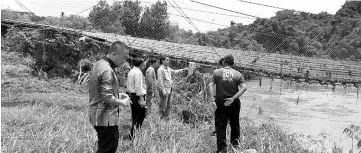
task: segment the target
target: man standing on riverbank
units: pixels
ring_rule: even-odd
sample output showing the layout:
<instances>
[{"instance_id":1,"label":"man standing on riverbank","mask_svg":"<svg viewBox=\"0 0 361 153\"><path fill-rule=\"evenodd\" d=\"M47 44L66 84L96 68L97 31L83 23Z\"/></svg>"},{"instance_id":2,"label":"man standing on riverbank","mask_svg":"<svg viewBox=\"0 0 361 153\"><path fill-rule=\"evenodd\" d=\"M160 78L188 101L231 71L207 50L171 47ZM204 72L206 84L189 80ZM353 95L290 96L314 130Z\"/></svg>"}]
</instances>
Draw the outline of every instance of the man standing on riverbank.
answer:
<instances>
[{"instance_id":1,"label":"man standing on riverbank","mask_svg":"<svg viewBox=\"0 0 361 153\"><path fill-rule=\"evenodd\" d=\"M239 146L240 127L239 123L240 103L239 97L248 89L246 85L242 74L236 70L231 68L234 64L234 59L232 55L228 55L223 58L223 67L214 71L212 75L212 79L208 86L210 97L213 103L213 86L216 85L216 96L215 101L217 107L215 113L215 124L217 139L217 153L225 151L226 145L226 131L228 120L230 121L231 131L231 144L235 147ZM242 88L239 91L239 85Z\"/></svg>"},{"instance_id":2,"label":"man standing on riverbank","mask_svg":"<svg viewBox=\"0 0 361 153\"><path fill-rule=\"evenodd\" d=\"M121 66L126 60L129 55L130 48L120 41L115 41L111 46L109 52L106 57L96 62L93 67L90 75L89 84L89 116L90 124L93 125L97 133L98 141L98 148L97 153L115 153L117 149L119 136L118 124L119 110L118 105L129 106L131 102L129 96L124 93L118 93L119 86L119 82L114 70L117 67Z\"/></svg>"}]
</instances>

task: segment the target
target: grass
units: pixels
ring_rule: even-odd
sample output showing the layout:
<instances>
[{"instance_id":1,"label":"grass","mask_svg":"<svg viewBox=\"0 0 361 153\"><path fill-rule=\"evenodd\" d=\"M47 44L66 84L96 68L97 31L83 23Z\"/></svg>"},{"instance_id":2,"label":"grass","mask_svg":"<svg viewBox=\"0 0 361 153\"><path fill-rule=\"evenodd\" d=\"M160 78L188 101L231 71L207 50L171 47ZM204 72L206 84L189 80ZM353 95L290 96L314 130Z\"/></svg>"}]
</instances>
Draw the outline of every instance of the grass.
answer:
<instances>
[{"instance_id":1,"label":"grass","mask_svg":"<svg viewBox=\"0 0 361 153\"><path fill-rule=\"evenodd\" d=\"M89 123L87 113L87 106L88 100L87 87L73 84L70 79L55 79L49 80L39 79L30 75L31 71L28 67L29 63L19 62L22 57L12 53L3 52L1 56L3 60L2 64L1 109L1 142L2 152L82 152L95 152L97 139L95 130ZM119 118L120 122L119 127L121 137L119 143L118 152L127 152L131 153L146 152L183 152L188 153L207 152L215 152L216 146L216 138L209 136L214 129L212 122L198 121L196 126L182 123L179 108L186 108L190 106L197 106L196 109L202 109L203 102L195 94L191 99L196 105L185 104L183 95L176 93L175 104L170 120L166 121L160 120L157 111L156 103L153 104L152 114L146 118L142 131L136 134L136 138L132 142L126 139L131 125L130 108L123 108ZM304 149L295 136L286 134L277 126L271 123L265 123L259 126L255 125L252 121L246 118L240 119L241 127L240 148L226 148L232 152L236 152L248 149L255 149L259 152L266 153L286 153L293 152L307 153L312 151ZM199 112L206 112L202 110Z\"/></svg>"}]
</instances>

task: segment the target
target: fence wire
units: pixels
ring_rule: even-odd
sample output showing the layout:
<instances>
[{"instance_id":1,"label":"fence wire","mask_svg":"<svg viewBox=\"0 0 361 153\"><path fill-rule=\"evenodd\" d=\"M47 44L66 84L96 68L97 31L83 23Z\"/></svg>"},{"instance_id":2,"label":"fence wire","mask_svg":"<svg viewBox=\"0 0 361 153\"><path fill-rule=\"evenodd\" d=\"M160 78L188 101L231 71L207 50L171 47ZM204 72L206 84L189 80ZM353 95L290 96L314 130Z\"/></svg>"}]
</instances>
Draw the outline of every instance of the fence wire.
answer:
<instances>
[{"instance_id":1,"label":"fence wire","mask_svg":"<svg viewBox=\"0 0 361 153\"><path fill-rule=\"evenodd\" d=\"M259 18L253 15L245 16L237 15L240 17L256 19L253 24L247 25L237 24L233 22L228 26L224 23L217 23L203 20L183 10L194 11L203 11L178 5L175 0L168 0L161 2L157 2L148 7L143 7L141 3L150 3L145 1L115 1L112 5L102 0L96 5L85 10L79 10L79 14L90 9L89 17L85 18L77 15L63 16L56 18L31 16L27 19L21 18L17 19L38 23L89 31L87 34L112 41L121 40L133 48L141 50L151 51L180 59L216 63L219 59L228 54L235 56L237 66L250 70L268 73L275 73L294 77L300 75L306 76L327 81L341 80L345 82L359 84L361 80L361 48L359 35L361 35L361 20L357 18L337 18L327 14L313 14L297 11L287 10L279 11L276 16L269 19ZM196 33L184 30L170 23L169 16L177 16L182 17L195 29ZM197 22L203 22L209 24L224 25L223 29L203 33L198 30ZM230 16L230 13L219 13L208 11L209 15ZM169 9L175 9L178 14L170 13ZM14 16L1 16L14 20Z\"/></svg>"}]
</instances>

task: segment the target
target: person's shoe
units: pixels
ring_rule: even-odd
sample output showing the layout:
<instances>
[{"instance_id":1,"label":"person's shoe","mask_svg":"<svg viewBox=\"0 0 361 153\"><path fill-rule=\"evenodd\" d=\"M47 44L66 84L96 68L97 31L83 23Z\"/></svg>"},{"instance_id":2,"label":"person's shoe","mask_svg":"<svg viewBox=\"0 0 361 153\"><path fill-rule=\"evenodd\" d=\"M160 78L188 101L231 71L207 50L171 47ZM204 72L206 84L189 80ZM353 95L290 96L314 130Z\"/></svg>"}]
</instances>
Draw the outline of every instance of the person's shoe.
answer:
<instances>
[{"instance_id":1,"label":"person's shoe","mask_svg":"<svg viewBox=\"0 0 361 153\"><path fill-rule=\"evenodd\" d=\"M216 136L216 131L213 131L211 134L211 136Z\"/></svg>"}]
</instances>

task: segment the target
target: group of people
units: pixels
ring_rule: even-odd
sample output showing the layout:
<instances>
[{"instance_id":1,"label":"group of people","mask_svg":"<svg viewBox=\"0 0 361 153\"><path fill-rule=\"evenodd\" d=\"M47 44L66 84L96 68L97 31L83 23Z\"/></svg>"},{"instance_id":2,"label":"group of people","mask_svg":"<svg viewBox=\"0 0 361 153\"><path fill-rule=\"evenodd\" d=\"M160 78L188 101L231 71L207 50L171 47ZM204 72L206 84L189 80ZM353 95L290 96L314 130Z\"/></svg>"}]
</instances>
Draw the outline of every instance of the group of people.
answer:
<instances>
[{"instance_id":1,"label":"group of people","mask_svg":"<svg viewBox=\"0 0 361 153\"><path fill-rule=\"evenodd\" d=\"M119 116L119 106L131 107L132 125L129 136L132 140L136 129L140 129L145 118L151 113L152 99L155 90L159 90L159 112L162 119L168 119L170 113L172 102L172 75L187 70L187 68L184 69L174 70L169 67L170 58L162 56L158 58L152 57L147 61L150 65L146 71L144 76L142 70L146 68L144 59L137 57L131 60L133 67L127 74L126 93L119 93L119 82L114 69L124 64L129 57L130 48L119 40L112 44L106 57L96 62L92 68L89 81L89 119L97 133L98 141L98 148L97 153L110 152L116 152L118 146L119 132L118 128ZM215 124L217 139L217 152L223 152L226 146L226 128L229 119L231 127L231 141L232 145L237 146L240 133L239 119L240 105L239 97L246 91L246 87L243 77L241 73L231 68L234 63L233 55L229 55L224 57L221 63L222 67L213 72L211 81L208 89L211 98L210 100L215 102L217 108L215 112ZM216 84L216 95L213 94L213 88ZM238 87L242 87L240 91ZM154 71L158 68L157 72Z\"/></svg>"},{"instance_id":2,"label":"group of people","mask_svg":"<svg viewBox=\"0 0 361 153\"><path fill-rule=\"evenodd\" d=\"M183 71L187 70L187 68L176 70L171 69L169 66L170 59L167 57L162 56L158 58L152 57L147 61L150 65L146 72L144 77L142 71L146 66L144 59L140 57L136 57L131 60L133 67L128 73L127 82L127 93L129 96L131 101L132 121L132 126L129 138L133 139L135 129L140 129L145 118L145 117L151 113L152 99L154 95L154 91L158 89L159 91L160 102L159 103L159 112L161 116L161 119L168 119L170 113L172 97L172 74L176 74ZM158 67L157 76L155 71Z\"/></svg>"}]
</instances>

